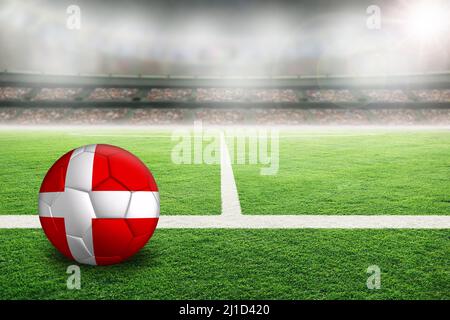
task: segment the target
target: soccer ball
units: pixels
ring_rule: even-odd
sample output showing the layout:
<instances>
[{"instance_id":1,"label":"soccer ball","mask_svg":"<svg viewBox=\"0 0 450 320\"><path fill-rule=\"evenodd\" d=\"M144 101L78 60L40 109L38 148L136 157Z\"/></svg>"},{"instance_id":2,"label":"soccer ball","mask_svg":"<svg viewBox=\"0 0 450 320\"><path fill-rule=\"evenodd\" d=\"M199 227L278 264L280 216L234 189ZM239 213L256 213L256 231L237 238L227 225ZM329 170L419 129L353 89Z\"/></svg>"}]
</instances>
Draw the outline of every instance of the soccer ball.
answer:
<instances>
[{"instance_id":1,"label":"soccer ball","mask_svg":"<svg viewBox=\"0 0 450 320\"><path fill-rule=\"evenodd\" d=\"M41 185L39 196L39 218L45 234L52 244L65 256L82 264L101 265L116 264L134 255L146 244L155 230L159 217L159 195L156 183L150 171L137 157L125 150L111 145L98 144L84 146L66 153L49 169Z\"/></svg>"}]
</instances>

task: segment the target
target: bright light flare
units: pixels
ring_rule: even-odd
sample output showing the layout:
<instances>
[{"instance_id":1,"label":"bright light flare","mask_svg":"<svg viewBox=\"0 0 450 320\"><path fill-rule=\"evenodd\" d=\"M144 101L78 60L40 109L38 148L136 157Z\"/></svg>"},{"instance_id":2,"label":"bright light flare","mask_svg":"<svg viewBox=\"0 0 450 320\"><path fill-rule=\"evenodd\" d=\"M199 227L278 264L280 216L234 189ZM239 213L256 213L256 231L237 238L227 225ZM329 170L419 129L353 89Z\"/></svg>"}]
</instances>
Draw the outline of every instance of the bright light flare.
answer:
<instances>
[{"instance_id":1,"label":"bright light flare","mask_svg":"<svg viewBox=\"0 0 450 320\"><path fill-rule=\"evenodd\" d=\"M410 35L422 39L433 38L444 34L448 27L448 20L449 16L448 7L444 6L440 3L430 2L422 2L410 7L407 11L407 28Z\"/></svg>"}]
</instances>

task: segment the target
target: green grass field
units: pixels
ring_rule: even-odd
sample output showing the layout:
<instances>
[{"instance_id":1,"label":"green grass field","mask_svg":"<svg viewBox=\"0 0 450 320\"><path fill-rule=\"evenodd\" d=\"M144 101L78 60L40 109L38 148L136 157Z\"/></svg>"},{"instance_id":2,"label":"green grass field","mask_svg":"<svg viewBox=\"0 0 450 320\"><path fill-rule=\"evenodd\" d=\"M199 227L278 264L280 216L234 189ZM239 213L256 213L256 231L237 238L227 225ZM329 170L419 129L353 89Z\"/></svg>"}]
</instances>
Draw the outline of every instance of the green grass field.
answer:
<instances>
[{"instance_id":1,"label":"green grass field","mask_svg":"<svg viewBox=\"0 0 450 320\"><path fill-rule=\"evenodd\" d=\"M449 230L222 230L162 229L157 231L146 247L131 260L120 265L105 267L81 266L81 290L67 290L66 285L67 276L66 269L72 263L56 252L40 230L5 230L0 230L0 299L75 299L80 298L103 299L342 299L450 299L450 273ZM366 288L367 268L371 265L378 265L381 270L381 290L370 290Z\"/></svg>"},{"instance_id":2,"label":"green grass field","mask_svg":"<svg viewBox=\"0 0 450 320\"><path fill-rule=\"evenodd\" d=\"M379 130L359 133L342 131L320 132L285 132L281 134L279 153L279 172L272 176L261 176L259 170L265 165L233 165L234 172L243 214L364 214L449 215L450 209L450 131L418 131L392 132ZM0 214L37 214L37 191L47 170L57 158L72 148L91 143L107 143L120 146L134 153L142 159L152 171L160 188L162 214L220 214L220 166L203 164L187 165L176 165L171 160L171 152L176 143L171 140L170 131L103 130L66 132L52 131L0 131Z\"/></svg>"},{"instance_id":3,"label":"green grass field","mask_svg":"<svg viewBox=\"0 0 450 320\"><path fill-rule=\"evenodd\" d=\"M58 131L40 131L22 132L0 131L0 214L37 214L37 196L41 182L50 166L62 155L68 151L83 145L95 143L104 143L116 145L124 148L137 155L151 170L157 182L161 196L165 199L161 205L161 214L184 214L220 214L220 165L179 165L171 163L171 151L174 144L171 140L170 132L129 132L105 131L95 132L76 131L75 134Z\"/></svg>"},{"instance_id":4,"label":"green grass field","mask_svg":"<svg viewBox=\"0 0 450 320\"><path fill-rule=\"evenodd\" d=\"M105 267L81 266L82 290L66 289L66 268L74 263L59 255L39 229L0 229L0 299L233 299L450 299L450 233L449 229L429 230L257 229L158 229L146 247L132 259L120 265ZM282 132L280 142L280 166L277 176L263 176L258 173L262 165L233 165L243 214L365 214L450 215L450 131L437 130L419 131L373 130L361 132L338 130ZM155 131L112 129L22 131L2 129L0 133L0 214L37 214L37 192L46 171L58 157L72 148L91 143L106 143L118 145L136 154L150 167L160 188L162 215L178 214L194 215L221 214L220 165L177 165L171 162L171 151L175 143L170 138L170 131ZM375 264L381 268L381 290L370 290L366 288L367 268Z\"/></svg>"},{"instance_id":5,"label":"green grass field","mask_svg":"<svg viewBox=\"0 0 450 320\"><path fill-rule=\"evenodd\" d=\"M280 134L279 161L278 175L268 176L259 175L262 165L236 165L233 167L243 214L310 214L419 215L450 215L450 131L420 132L416 131L394 132L376 130L365 132L342 131L320 132L289 132Z\"/></svg>"}]
</instances>

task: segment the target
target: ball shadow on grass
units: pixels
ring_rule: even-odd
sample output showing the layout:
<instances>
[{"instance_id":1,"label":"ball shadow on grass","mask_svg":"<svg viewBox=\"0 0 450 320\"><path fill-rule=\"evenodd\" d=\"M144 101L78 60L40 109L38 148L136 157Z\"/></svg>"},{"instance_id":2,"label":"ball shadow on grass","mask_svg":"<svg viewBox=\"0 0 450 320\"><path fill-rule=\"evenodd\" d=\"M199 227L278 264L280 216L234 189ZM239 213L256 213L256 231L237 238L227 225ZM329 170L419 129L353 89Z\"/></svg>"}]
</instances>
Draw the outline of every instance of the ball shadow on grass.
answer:
<instances>
[{"instance_id":1,"label":"ball shadow on grass","mask_svg":"<svg viewBox=\"0 0 450 320\"><path fill-rule=\"evenodd\" d=\"M106 269L112 269L117 268L126 269L130 272L135 268L137 269L146 266L158 266L159 262L159 258L163 255L162 254L159 249L159 246L157 242L152 242L154 243L149 243L133 256L122 262L118 264L109 265L101 266L96 266L84 264L81 264L74 260L68 258L62 254L55 248L51 244L47 244L42 247L42 252L46 259L59 267L73 265L77 265L81 266L85 268Z\"/></svg>"}]
</instances>

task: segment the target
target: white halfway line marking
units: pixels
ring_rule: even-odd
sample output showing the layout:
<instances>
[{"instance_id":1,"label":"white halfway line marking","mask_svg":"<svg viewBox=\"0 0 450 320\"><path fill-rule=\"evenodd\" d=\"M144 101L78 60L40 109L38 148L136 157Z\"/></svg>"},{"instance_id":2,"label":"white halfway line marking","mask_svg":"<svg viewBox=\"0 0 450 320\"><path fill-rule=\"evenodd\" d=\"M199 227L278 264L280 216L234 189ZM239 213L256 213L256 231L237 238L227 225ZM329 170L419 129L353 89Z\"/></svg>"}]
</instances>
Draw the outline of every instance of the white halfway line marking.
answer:
<instances>
[{"instance_id":1,"label":"white halfway line marking","mask_svg":"<svg viewBox=\"0 0 450 320\"><path fill-rule=\"evenodd\" d=\"M450 229L450 216L400 216L395 215L375 216L353 215L334 215L332 216L318 215L240 215L232 218L224 216L197 216L183 215L169 216L160 216L157 228L188 228L199 229L203 228L236 229L297 229L316 228L320 229L324 228L329 229ZM41 228L38 215L0 215L0 229L29 228Z\"/></svg>"},{"instance_id":2,"label":"white halfway line marking","mask_svg":"<svg viewBox=\"0 0 450 320\"><path fill-rule=\"evenodd\" d=\"M221 192L222 216L229 217L241 216L241 208L235 180L229 153L225 140L224 133L221 133L220 138L220 157L221 161L220 165L221 171Z\"/></svg>"}]
</instances>

